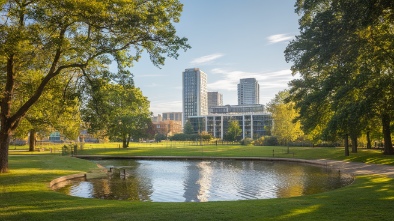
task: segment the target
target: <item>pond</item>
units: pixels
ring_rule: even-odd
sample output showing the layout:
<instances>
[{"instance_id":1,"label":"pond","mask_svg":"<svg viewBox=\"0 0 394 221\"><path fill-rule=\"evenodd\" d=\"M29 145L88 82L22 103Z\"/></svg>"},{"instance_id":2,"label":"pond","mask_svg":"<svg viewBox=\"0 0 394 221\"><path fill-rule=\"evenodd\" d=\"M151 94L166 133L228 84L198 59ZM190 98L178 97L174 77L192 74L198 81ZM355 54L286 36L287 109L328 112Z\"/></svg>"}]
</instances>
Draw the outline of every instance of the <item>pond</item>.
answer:
<instances>
[{"instance_id":1,"label":"pond","mask_svg":"<svg viewBox=\"0 0 394 221\"><path fill-rule=\"evenodd\" d=\"M56 190L69 195L88 198L113 199L135 201L168 202L197 202L243 200L256 199L282 198L313 194L328 191L348 185L353 181L353 177L327 168L297 163L248 160L129 160L100 160L94 161L108 169L112 168L105 178L85 179L74 179L61 183Z\"/></svg>"}]
</instances>

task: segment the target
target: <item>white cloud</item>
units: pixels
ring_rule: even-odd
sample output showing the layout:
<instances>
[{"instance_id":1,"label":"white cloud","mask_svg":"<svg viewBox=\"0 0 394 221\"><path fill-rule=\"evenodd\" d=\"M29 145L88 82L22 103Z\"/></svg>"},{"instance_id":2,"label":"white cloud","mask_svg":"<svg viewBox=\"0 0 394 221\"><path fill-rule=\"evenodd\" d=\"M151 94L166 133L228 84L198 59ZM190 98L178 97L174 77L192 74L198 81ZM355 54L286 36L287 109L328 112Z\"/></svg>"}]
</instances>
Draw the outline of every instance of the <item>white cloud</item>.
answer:
<instances>
[{"instance_id":1,"label":"white cloud","mask_svg":"<svg viewBox=\"0 0 394 221\"><path fill-rule=\"evenodd\" d=\"M157 101L151 101L150 107L150 111L154 113L154 115L161 114L164 112L181 112L182 110L182 101L170 101L164 102L161 100Z\"/></svg>"},{"instance_id":2,"label":"white cloud","mask_svg":"<svg viewBox=\"0 0 394 221\"><path fill-rule=\"evenodd\" d=\"M275 34L277 35L272 35L268 37L267 38L270 44L273 44L285 41L289 41L293 39L294 37L295 36L291 36L286 34Z\"/></svg>"},{"instance_id":3,"label":"white cloud","mask_svg":"<svg viewBox=\"0 0 394 221\"><path fill-rule=\"evenodd\" d=\"M192 61L191 62L192 65L199 65L211 63L215 60L225 55L220 53L216 53L214 54L208 55L197 58Z\"/></svg>"},{"instance_id":4,"label":"white cloud","mask_svg":"<svg viewBox=\"0 0 394 221\"><path fill-rule=\"evenodd\" d=\"M237 85L242 78L256 78L260 85L260 97L261 95L260 103L265 103L275 96L276 93L287 88L288 86L288 82L298 77L291 75L291 71L287 69L283 70L276 71L270 72L249 72L228 70L217 68L210 71L215 74L220 75L220 79L207 85L209 91L234 91L233 97L236 97ZM224 99L229 100L225 96Z\"/></svg>"}]
</instances>

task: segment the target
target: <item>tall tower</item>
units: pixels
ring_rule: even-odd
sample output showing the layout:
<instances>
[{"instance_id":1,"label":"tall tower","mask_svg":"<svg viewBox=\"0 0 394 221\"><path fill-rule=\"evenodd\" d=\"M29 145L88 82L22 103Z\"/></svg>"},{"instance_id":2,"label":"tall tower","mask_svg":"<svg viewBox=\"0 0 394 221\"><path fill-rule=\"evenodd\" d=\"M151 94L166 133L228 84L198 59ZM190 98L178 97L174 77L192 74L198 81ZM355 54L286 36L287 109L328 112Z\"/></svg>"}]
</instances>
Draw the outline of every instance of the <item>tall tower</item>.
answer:
<instances>
[{"instance_id":1,"label":"tall tower","mask_svg":"<svg viewBox=\"0 0 394 221\"><path fill-rule=\"evenodd\" d=\"M183 123L187 123L186 122L189 116L197 116L208 115L207 85L207 75L202 71L198 68L192 68L190 69L186 69L182 74L183 98Z\"/></svg>"},{"instance_id":2,"label":"tall tower","mask_svg":"<svg viewBox=\"0 0 394 221\"><path fill-rule=\"evenodd\" d=\"M212 111L212 107L217 106L223 106L223 95L221 93L217 92L208 92L208 112L211 113Z\"/></svg>"},{"instance_id":3,"label":"tall tower","mask_svg":"<svg viewBox=\"0 0 394 221\"><path fill-rule=\"evenodd\" d=\"M237 85L238 95L238 105L251 104L259 104L260 100L259 99L259 93L260 93L259 89L259 85L256 79L254 78L247 78L243 79L240 79L240 83Z\"/></svg>"}]
</instances>

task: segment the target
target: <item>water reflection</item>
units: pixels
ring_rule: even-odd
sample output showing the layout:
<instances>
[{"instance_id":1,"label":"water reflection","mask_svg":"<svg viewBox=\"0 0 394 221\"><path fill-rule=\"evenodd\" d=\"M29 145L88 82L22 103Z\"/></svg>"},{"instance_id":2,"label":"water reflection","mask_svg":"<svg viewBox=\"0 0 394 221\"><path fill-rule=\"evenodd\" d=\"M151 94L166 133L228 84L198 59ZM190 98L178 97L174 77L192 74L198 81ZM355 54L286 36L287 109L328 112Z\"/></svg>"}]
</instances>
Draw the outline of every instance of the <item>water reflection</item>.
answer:
<instances>
[{"instance_id":1,"label":"water reflection","mask_svg":"<svg viewBox=\"0 0 394 221\"><path fill-rule=\"evenodd\" d=\"M74 180L60 184L58 191L71 195L88 198L116 199L138 201L169 202L199 202L233 200L277 198L290 197L318 193L341 187L352 182L353 178L325 168L293 163L279 162L251 161L223 160L201 161L187 160L183 161L139 160L103 160L95 162L109 168L116 168L109 174L107 178L86 180Z\"/></svg>"}]
</instances>

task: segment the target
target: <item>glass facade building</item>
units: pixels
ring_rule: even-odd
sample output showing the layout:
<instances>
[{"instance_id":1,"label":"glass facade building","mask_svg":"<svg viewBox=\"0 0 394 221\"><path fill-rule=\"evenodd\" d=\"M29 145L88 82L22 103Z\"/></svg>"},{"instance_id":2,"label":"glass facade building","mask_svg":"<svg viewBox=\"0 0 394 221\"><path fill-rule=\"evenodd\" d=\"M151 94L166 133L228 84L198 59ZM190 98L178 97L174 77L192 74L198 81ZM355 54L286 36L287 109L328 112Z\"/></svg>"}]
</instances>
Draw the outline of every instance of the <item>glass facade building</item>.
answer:
<instances>
[{"instance_id":1,"label":"glass facade building","mask_svg":"<svg viewBox=\"0 0 394 221\"><path fill-rule=\"evenodd\" d=\"M238 105L253 104L259 104L260 102L259 96L260 90L259 85L256 79L254 78L247 78L243 79L240 79L240 83L237 85L238 99Z\"/></svg>"},{"instance_id":2,"label":"glass facade building","mask_svg":"<svg viewBox=\"0 0 394 221\"><path fill-rule=\"evenodd\" d=\"M200 116L208 114L208 110L207 87L207 75L202 71L198 68L193 68L189 69L186 69L182 74L183 98L182 96L183 104L183 123L185 123L189 116Z\"/></svg>"},{"instance_id":3,"label":"glass facade building","mask_svg":"<svg viewBox=\"0 0 394 221\"><path fill-rule=\"evenodd\" d=\"M263 136L271 135L272 118L271 114L265 113L247 113L243 114L234 114L218 115L196 116L192 116L188 118L191 123L196 134L205 131L212 135L213 137L223 139L228 129L229 122L236 120L239 124L242 131L241 136L242 139L247 138L257 139Z\"/></svg>"}]
</instances>

